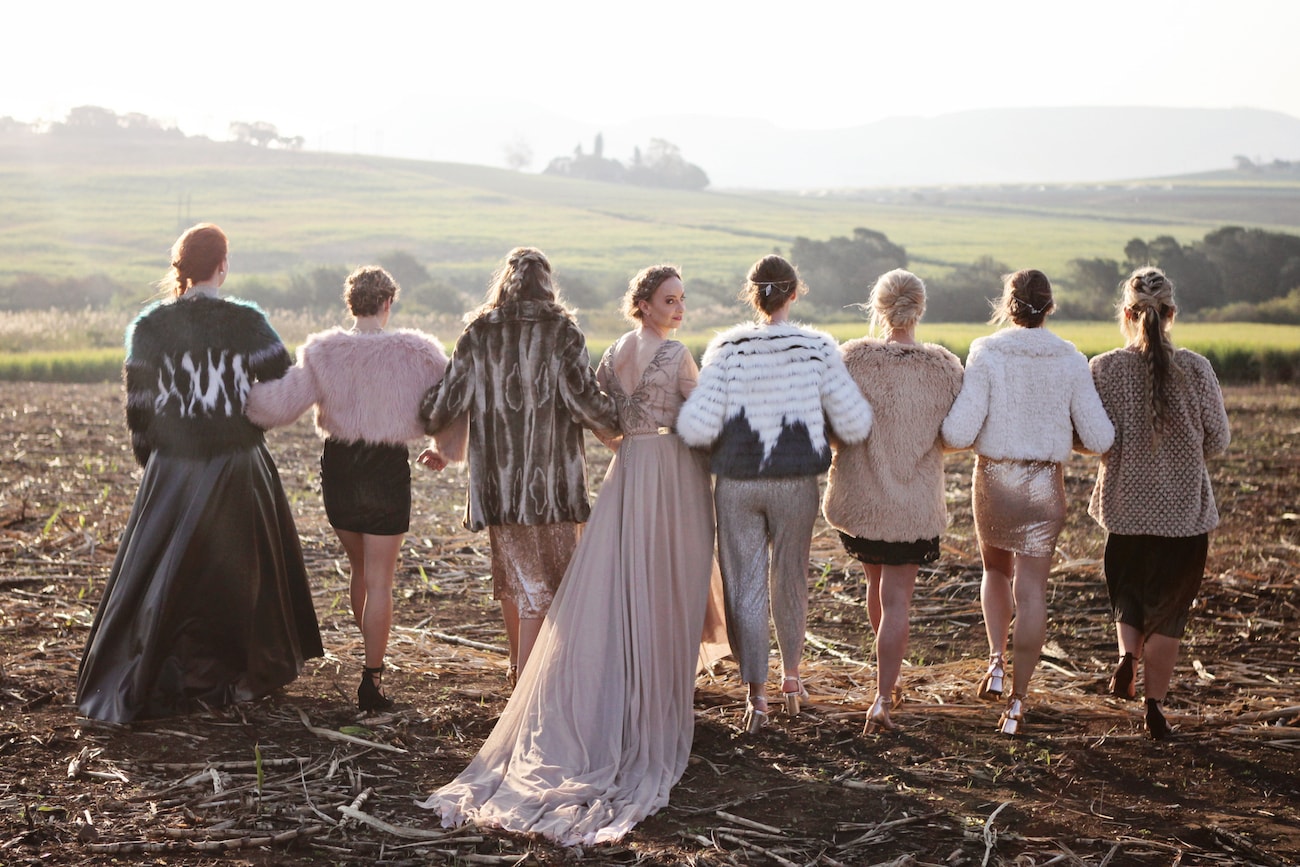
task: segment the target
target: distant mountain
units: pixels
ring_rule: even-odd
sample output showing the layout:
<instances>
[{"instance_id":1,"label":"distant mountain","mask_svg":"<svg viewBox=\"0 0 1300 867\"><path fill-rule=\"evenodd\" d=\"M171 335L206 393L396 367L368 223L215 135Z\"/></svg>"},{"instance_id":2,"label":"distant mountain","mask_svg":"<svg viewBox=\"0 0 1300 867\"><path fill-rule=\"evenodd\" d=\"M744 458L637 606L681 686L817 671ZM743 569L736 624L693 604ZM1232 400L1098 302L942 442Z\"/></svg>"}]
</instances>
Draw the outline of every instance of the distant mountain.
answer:
<instances>
[{"instance_id":1,"label":"distant mountain","mask_svg":"<svg viewBox=\"0 0 1300 867\"><path fill-rule=\"evenodd\" d=\"M803 189L951 184L1092 182L1170 176L1230 168L1238 154L1256 161L1300 160L1300 119L1281 113L1248 108L1220 109L1121 107L988 109L931 117L900 117L851 128L815 131L783 129L766 121L688 116L650 118L600 127L547 114L527 105L390 114L372 121L384 155L503 165L507 143L526 144L533 154L532 171L540 171L553 157L572 154L578 145L590 152L595 134L603 134L604 156L627 160L636 146L644 149L652 138L663 138L678 146L684 158L706 170L714 188ZM307 146L341 150L342 141L312 141Z\"/></svg>"}]
</instances>

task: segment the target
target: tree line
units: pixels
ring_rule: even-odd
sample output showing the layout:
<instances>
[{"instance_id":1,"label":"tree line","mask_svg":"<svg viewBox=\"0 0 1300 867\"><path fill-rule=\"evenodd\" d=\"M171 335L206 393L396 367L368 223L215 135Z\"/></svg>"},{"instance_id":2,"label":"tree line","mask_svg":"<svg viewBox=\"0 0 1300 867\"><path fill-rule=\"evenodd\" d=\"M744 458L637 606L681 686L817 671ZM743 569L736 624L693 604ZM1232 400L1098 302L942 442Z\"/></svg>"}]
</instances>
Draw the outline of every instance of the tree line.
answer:
<instances>
[{"instance_id":1,"label":"tree line","mask_svg":"<svg viewBox=\"0 0 1300 867\"><path fill-rule=\"evenodd\" d=\"M1212 321L1264 321L1300 325L1300 236L1228 225L1207 233L1202 240L1183 245L1170 236L1130 240L1123 249L1123 259L1079 258L1070 260L1064 273L1053 277L1060 316L1073 319L1104 319L1112 316L1120 282L1136 268L1152 264L1164 270L1177 286L1180 313ZM797 237L789 252L807 282L818 290L808 300L823 315L832 315L863 300L876 277L894 268L910 268L906 250L876 230L856 228L851 237L838 237L823 241ZM954 265L928 278L928 318L937 321L981 321L989 317L992 303L1000 293L1001 277L1014 269L988 256L972 262Z\"/></svg>"},{"instance_id":2,"label":"tree line","mask_svg":"<svg viewBox=\"0 0 1300 867\"><path fill-rule=\"evenodd\" d=\"M1256 321L1300 325L1300 236L1229 226L1210 231L1202 240L1183 245L1170 236L1131 240L1124 246L1123 259L1081 258L1070 260L1064 273L1052 276L1060 317L1072 319L1104 319L1112 317L1119 284L1134 268L1150 264L1162 268L1176 284L1181 315L1208 321ZM895 268L909 268L920 273L928 285L928 320L954 322L987 321L993 302L1000 293L1002 276L1015 269L989 256L942 268L914 267L905 249L875 229L855 228L850 236L818 240L797 236L788 252L807 283L816 289L804 302L808 317L834 318L863 301L878 275ZM104 275L54 280L38 275L22 275L0 285L0 309L23 310L55 308L69 310L139 306L140 289L126 287ZM342 265L321 265L270 281L255 277L241 278L237 294L270 309L336 310L341 304L341 288L349 269ZM459 315L475 303L479 290L434 278L427 266L408 251L394 250L375 258L409 292L406 303L414 310ZM588 311L614 307L624 288L622 276L568 275L561 281L567 300ZM693 279L692 296L723 306L734 299L733 287Z\"/></svg>"}]
</instances>

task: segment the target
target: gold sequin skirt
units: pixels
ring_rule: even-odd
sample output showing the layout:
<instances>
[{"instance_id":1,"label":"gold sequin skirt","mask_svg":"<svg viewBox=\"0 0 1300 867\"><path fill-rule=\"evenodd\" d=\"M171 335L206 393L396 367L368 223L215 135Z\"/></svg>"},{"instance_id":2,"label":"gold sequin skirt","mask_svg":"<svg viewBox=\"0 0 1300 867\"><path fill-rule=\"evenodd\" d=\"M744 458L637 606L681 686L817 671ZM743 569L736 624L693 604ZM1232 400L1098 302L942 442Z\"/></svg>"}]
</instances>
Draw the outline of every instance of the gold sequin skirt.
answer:
<instances>
[{"instance_id":1,"label":"gold sequin skirt","mask_svg":"<svg viewBox=\"0 0 1300 867\"><path fill-rule=\"evenodd\" d=\"M545 616L573 555L579 536L579 525L569 522L539 525L489 525L494 599L513 603L521 618L541 618Z\"/></svg>"},{"instance_id":2,"label":"gold sequin skirt","mask_svg":"<svg viewBox=\"0 0 1300 867\"><path fill-rule=\"evenodd\" d=\"M981 545L1035 557L1051 556L1054 552L1057 538L1064 525L1066 506L1062 464L1048 461L1000 460L977 456L973 476L972 493L975 527Z\"/></svg>"}]
</instances>

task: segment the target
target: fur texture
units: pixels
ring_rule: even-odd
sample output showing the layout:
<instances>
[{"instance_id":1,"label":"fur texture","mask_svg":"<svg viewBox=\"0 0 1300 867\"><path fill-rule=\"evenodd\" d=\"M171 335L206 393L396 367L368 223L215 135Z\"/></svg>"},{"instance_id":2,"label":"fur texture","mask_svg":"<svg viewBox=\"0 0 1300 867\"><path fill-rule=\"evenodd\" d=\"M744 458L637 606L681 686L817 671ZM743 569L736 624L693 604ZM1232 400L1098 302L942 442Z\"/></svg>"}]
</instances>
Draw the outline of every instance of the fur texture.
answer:
<instances>
[{"instance_id":1,"label":"fur texture","mask_svg":"<svg viewBox=\"0 0 1300 867\"><path fill-rule=\"evenodd\" d=\"M320 435L344 441L399 445L425 436L418 408L427 389L441 380L447 364L447 355L433 337L416 330L370 333L354 333L336 328L312 335L299 351L299 361L282 379L256 385L249 396L247 415L256 424L266 429L291 423L315 404L315 424Z\"/></svg>"},{"instance_id":2,"label":"fur texture","mask_svg":"<svg viewBox=\"0 0 1300 867\"><path fill-rule=\"evenodd\" d=\"M816 475L826 471L830 464L827 420L837 439L850 444L865 439L871 428L873 411L845 370L838 344L826 333L788 323L738 326L718 335L708 346L697 386L683 406L676 425L681 438L694 447L712 447L712 471L721 477L746 478Z\"/></svg>"},{"instance_id":3,"label":"fur texture","mask_svg":"<svg viewBox=\"0 0 1300 867\"><path fill-rule=\"evenodd\" d=\"M1230 440L1229 424L1218 381L1207 359L1188 350L1178 350L1174 357L1166 425L1158 442L1153 437L1149 408L1148 371L1140 354L1120 348L1093 358L1090 366L1100 397L1116 428L1115 445L1102 457L1088 512L1109 532L1128 535L1193 536L1209 531L1220 523L1205 459L1224 452Z\"/></svg>"},{"instance_id":4,"label":"fur texture","mask_svg":"<svg viewBox=\"0 0 1300 867\"><path fill-rule=\"evenodd\" d=\"M585 338L574 321L553 304L522 302L493 309L472 321L458 340L443 381L426 392L420 411L427 432L438 436L468 414L468 457L471 481L464 525L475 531L490 525L585 522L589 516L583 426L610 433L618 429L613 399L600 390L590 366Z\"/></svg>"},{"instance_id":5,"label":"fur texture","mask_svg":"<svg viewBox=\"0 0 1300 867\"><path fill-rule=\"evenodd\" d=\"M197 294L150 305L126 330L127 355L124 372L127 394L127 420L136 459L144 466L154 449L175 455L200 457L246 449L263 442L263 432L244 416L244 403L254 382L282 377L291 363L290 355L260 309L246 302Z\"/></svg>"},{"instance_id":6,"label":"fur texture","mask_svg":"<svg viewBox=\"0 0 1300 867\"><path fill-rule=\"evenodd\" d=\"M973 447L976 453L989 458L1062 462L1069 458L1076 434L1084 450L1100 454L1110 448L1115 432L1094 387L1085 356L1071 344L1044 328L1011 327L971 342L962 388L941 429L946 444L957 449Z\"/></svg>"},{"instance_id":7,"label":"fur texture","mask_svg":"<svg viewBox=\"0 0 1300 867\"><path fill-rule=\"evenodd\" d=\"M870 436L860 443L836 445L822 510L830 525L852 536L890 542L908 542L940 536L947 525L940 427L962 386L962 364L950 351L938 345L904 345L860 338L842 347L846 368L875 412Z\"/></svg>"}]
</instances>

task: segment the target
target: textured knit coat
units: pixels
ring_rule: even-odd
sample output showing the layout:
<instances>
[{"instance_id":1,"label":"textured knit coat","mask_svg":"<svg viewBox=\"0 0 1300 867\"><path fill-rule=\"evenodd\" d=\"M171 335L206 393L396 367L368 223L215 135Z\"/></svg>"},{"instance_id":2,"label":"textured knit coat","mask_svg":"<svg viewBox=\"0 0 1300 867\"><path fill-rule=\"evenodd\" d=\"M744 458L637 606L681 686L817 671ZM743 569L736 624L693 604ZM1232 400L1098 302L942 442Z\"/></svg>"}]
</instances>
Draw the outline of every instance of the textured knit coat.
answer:
<instances>
[{"instance_id":1,"label":"textured knit coat","mask_svg":"<svg viewBox=\"0 0 1300 867\"><path fill-rule=\"evenodd\" d=\"M442 382L429 389L419 410L427 433L435 436L469 413L468 450L470 485L464 525L475 531L491 525L534 525L565 522L585 522L589 515L583 427L612 433L618 431L614 400L601 391L591 369L585 339L577 324L557 305L532 301L508 304L474 318L459 338Z\"/></svg>"},{"instance_id":2,"label":"textured knit coat","mask_svg":"<svg viewBox=\"0 0 1300 867\"><path fill-rule=\"evenodd\" d=\"M1044 328L1027 328L1013 326L971 342L962 388L941 429L946 444L957 449L973 447L976 454L993 459L1064 462L1069 458L1076 433L1085 451L1104 453L1114 440L1114 430L1094 387L1086 358L1073 345Z\"/></svg>"},{"instance_id":3,"label":"textured knit coat","mask_svg":"<svg viewBox=\"0 0 1300 867\"><path fill-rule=\"evenodd\" d=\"M681 409L676 431L687 444L696 447L712 447L711 469L717 476L738 479L818 475L830 467L830 432L846 444L863 440L872 428L872 409L846 371L837 342L826 333L787 323L742 325L717 335L706 350L697 386Z\"/></svg>"},{"instance_id":4,"label":"textured knit coat","mask_svg":"<svg viewBox=\"0 0 1300 867\"><path fill-rule=\"evenodd\" d=\"M939 430L962 386L963 371L959 359L944 347L931 344L908 345L861 338L843 345L843 356L846 368L875 412L870 436L857 444L836 445L822 509L828 523L850 536L888 542L908 542L940 536L947 524L943 468L943 445Z\"/></svg>"},{"instance_id":5,"label":"textured knit coat","mask_svg":"<svg viewBox=\"0 0 1300 867\"><path fill-rule=\"evenodd\" d=\"M1117 430L1113 447L1102 457L1088 512L1109 532L1128 535L1195 536L1213 529L1220 522L1205 459L1224 452L1230 440L1229 424L1218 381L1207 359L1189 350L1176 350L1169 390L1169 411L1159 440L1152 437L1147 364L1139 353L1120 348L1093 358L1091 368L1100 397Z\"/></svg>"},{"instance_id":6,"label":"textured knit coat","mask_svg":"<svg viewBox=\"0 0 1300 867\"><path fill-rule=\"evenodd\" d=\"M315 404L315 424L320 435L346 442L399 445L425 437L418 410L429 384L440 381L447 364L446 354L433 337L416 330L369 333L355 333L337 328L311 335L298 352L298 362L282 379L259 384L252 389L246 410L249 418L264 429L290 424Z\"/></svg>"},{"instance_id":7,"label":"textured knit coat","mask_svg":"<svg viewBox=\"0 0 1300 867\"><path fill-rule=\"evenodd\" d=\"M125 375L127 398L126 414L135 458L143 466L155 449L177 456L202 457L243 450L263 443L263 431L244 416L244 403L254 382L282 377L292 362L288 352L260 309L251 303L195 293L151 305L128 327Z\"/></svg>"}]
</instances>

